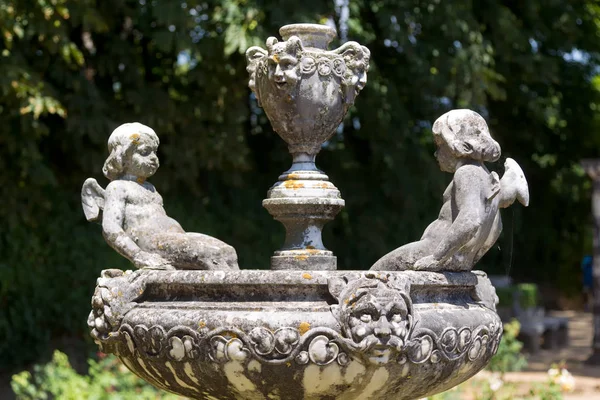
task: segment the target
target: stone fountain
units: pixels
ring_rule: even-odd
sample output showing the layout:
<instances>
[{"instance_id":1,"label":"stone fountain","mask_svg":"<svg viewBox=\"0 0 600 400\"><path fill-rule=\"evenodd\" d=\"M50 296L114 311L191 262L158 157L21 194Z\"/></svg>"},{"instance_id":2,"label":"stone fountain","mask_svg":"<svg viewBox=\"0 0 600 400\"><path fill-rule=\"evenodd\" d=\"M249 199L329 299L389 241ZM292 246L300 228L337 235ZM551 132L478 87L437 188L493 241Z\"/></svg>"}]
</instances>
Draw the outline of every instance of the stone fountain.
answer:
<instances>
[{"instance_id":1,"label":"stone fountain","mask_svg":"<svg viewBox=\"0 0 600 400\"><path fill-rule=\"evenodd\" d=\"M129 369L158 388L195 399L416 399L449 389L481 371L497 351L503 327L495 310L496 294L485 274L471 269L494 243L502 230L499 209L510 206L516 198L527 206L529 197L525 176L514 160L506 159L504 177L488 171L484 163L499 160L501 147L492 139L484 119L471 110L453 110L440 117L432 127L441 170L455 174L444 196L439 218L428 227L419 241L407 244L382 257L367 271L338 271L335 255L324 247L320 229L345 206L339 191L314 161L323 143L330 138L366 82L370 51L356 42L348 42L334 50L326 50L336 31L323 25L295 24L281 27L282 41L269 37L265 49L253 47L247 51L249 85L277 133L287 142L293 160L291 168L281 174L262 204L287 229L284 246L273 254L270 271L239 270L235 249L219 240L203 234L185 232L179 223L166 215L159 192L147 181L159 167L156 151L160 141L152 128L136 123L120 125L109 138L109 156L102 171L111 181L105 190L92 177L83 184L82 202L87 220L100 222L107 243L139 268L134 271L104 270L98 280L88 321L92 336L104 352L116 354Z\"/></svg>"}]
</instances>

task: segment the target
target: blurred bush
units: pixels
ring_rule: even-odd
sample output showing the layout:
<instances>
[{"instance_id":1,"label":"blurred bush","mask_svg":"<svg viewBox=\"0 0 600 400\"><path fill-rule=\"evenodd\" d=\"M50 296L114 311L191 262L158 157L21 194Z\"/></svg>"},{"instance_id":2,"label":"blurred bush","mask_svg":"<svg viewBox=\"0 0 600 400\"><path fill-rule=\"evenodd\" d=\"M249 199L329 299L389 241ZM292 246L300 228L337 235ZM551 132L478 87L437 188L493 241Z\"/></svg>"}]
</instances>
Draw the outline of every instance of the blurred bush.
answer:
<instances>
[{"instance_id":1,"label":"blurred bush","mask_svg":"<svg viewBox=\"0 0 600 400\"><path fill-rule=\"evenodd\" d=\"M503 307L510 308L513 306L515 299L518 299L519 306L523 309L530 308L534 308L538 306L539 289L536 284L523 283L506 287L502 287L496 288L496 293L499 299L498 307Z\"/></svg>"},{"instance_id":2,"label":"blurred bush","mask_svg":"<svg viewBox=\"0 0 600 400\"><path fill-rule=\"evenodd\" d=\"M49 399L72 400L170 400L184 399L182 397L164 392L155 388L132 373L114 356L107 356L103 355L99 361L89 360L89 371L87 375L80 375L70 365L67 356L59 351L55 351L51 362L47 364L34 366L33 373L25 371L13 376L11 385L18 400L45 400Z\"/></svg>"},{"instance_id":3,"label":"blurred bush","mask_svg":"<svg viewBox=\"0 0 600 400\"><path fill-rule=\"evenodd\" d=\"M496 355L492 358L490 363L487 367L488 371L502 373L519 371L523 369L527 366L526 358L520 353L524 344L517 339L520 329L520 324L517 320L513 320L510 322L504 324L504 331Z\"/></svg>"}]
</instances>

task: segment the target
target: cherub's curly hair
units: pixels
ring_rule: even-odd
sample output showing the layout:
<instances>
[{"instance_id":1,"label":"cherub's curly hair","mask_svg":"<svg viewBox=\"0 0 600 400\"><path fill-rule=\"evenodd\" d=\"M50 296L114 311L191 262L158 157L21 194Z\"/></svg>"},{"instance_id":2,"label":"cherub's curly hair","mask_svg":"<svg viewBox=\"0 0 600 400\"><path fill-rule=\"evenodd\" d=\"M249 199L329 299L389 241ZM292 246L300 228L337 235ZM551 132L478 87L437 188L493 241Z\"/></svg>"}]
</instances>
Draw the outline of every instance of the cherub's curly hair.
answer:
<instances>
[{"instance_id":1,"label":"cherub's curly hair","mask_svg":"<svg viewBox=\"0 0 600 400\"><path fill-rule=\"evenodd\" d=\"M453 154L459 158L471 158L480 161L493 162L498 160L501 153L501 149L498 143L491 136L487 125L482 116L472 110L464 109L458 109L447 112L436 120L433 126L433 132L435 136L445 141L449 146Z\"/></svg>"},{"instance_id":2,"label":"cherub's curly hair","mask_svg":"<svg viewBox=\"0 0 600 400\"><path fill-rule=\"evenodd\" d=\"M125 123L116 128L109 137L108 144L109 155L103 167L103 173L111 181L117 179L123 175L127 158L131 156L132 150L136 148L142 134L147 135L158 147L159 143L159 139L153 129L140 123L135 122L133 123Z\"/></svg>"}]
</instances>

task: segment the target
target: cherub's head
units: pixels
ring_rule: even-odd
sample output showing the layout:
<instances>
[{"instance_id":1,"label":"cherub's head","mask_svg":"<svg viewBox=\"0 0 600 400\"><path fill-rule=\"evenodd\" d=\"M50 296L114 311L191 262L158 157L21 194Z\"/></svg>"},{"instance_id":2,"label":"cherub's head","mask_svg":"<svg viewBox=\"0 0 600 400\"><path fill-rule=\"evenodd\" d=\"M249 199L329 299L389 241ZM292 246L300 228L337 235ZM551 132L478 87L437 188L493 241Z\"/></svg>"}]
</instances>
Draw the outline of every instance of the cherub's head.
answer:
<instances>
[{"instance_id":1,"label":"cherub's head","mask_svg":"<svg viewBox=\"0 0 600 400\"><path fill-rule=\"evenodd\" d=\"M147 126L136 122L123 124L114 130L108 140L108 149L110 154L106 161L103 168L103 172L106 177L111 180L115 180L125 175L132 175L138 178L146 179L154 174L159 167L159 163L156 153L159 144L159 140L154 130Z\"/></svg>"},{"instance_id":2,"label":"cherub's head","mask_svg":"<svg viewBox=\"0 0 600 400\"><path fill-rule=\"evenodd\" d=\"M499 159L501 151L499 144L491 137L487 124L481 115L473 111L466 109L458 109L447 112L436 120L433 126L434 139L438 148L436 155L441 169L446 172L454 172L461 157L483 162L492 162Z\"/></svg>"}]
</instances>

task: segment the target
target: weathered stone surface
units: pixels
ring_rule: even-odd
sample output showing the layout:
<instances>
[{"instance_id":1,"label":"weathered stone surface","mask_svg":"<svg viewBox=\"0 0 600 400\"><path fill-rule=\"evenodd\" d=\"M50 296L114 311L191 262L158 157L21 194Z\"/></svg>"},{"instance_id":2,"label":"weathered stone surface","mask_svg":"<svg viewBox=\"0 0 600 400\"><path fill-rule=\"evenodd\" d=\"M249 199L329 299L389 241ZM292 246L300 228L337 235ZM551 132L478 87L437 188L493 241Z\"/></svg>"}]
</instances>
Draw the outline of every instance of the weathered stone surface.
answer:
<instances>
[{"instance_id":1,"label":"weathered stone surface","mask_svg":"<svg viewBox=\"0 0 600 400\"><path fill-rule=\"evenodd\" d=\"M101 222L104 237L107 243L122 255L130 260L137 268L176 269L238 270L237 255L233 248L219 240L203 234L185 232L179 223L167 215L163 207L163 200L153 185L146 180L158 170L159 162L156 152L159 144L158 136L150 127L137 123L126 123L114 130L108 141L109 155L103 169L104 175L111 180L105 191L92 177L86 180L82 189L82 204L87 220Z\"/></svg>"},{"instance_id":2,"label":"weathered stone surface","mask_svg":"<svg viewBox=\"0 0 600 400\"><path fill-rule=\"evenodd\" d=\"M246 52L250 77L249 85L277 133L285 140L293 157L292 167L281 175L278 182L270 189L263 205L273 216L285 226L287 235L282 249L274 254L271 263L271 269L336 270L336 257L323 245L321 234L324 224L333 219L345 205L339 191L315 165L315 158L323 143L332 136L359 92L365 86L370 54L369 49L354 42L348 42L337 49L329 51L326 47L336 34L336 30L326 25L304 24L294 24L282 27L279 31L285 41L280 42L273 36L266 41L266 50L259 47L252 47Z\"/></svg>"},{"instance_id":3,"label":"weathered stone surface","mask_svg":"<svg viewBox=\"0 0 600 400\"><path fill-rule=\"evenodd\" d=\"M494 307L495 291L482 272L442 273L405 271L384 273L329 271L126 271L109 270L99 279L89 323L95 339L104 351L117 354L126 366L157 387L197 399L415 399L445 390L465 380L484 367L497 349L503 328Z\"/></svg>"},{"instance_id":4,"label":"weathered stone surface","mask_svg":"<svg viewBox=\"0 0 600 400\"><path fill-rule=\"evenodd\" d=\"M315 165L315 158L323 142L331 136L366 81L370 51L351 41L332 51L325 50L336 31L326 26L299 24L282 27L283 42L269 37L266 50L254 46L247 53L250 84L276 131L288 143L294 164L269 191L262 205L286 227L286 242L272 258L271 268L278 271L238 270L234 249L205 235L185 233L179 224L166 215L156 189L145 180L159 168L155 153L159 140L151 129L140 124L124 124L111 135L105 173L112 181L104 192L93 178L85 182L81 199L88 220L101 220L107 242L142 269L135 271L105 270L98 281L88 322L92 335L103 351L116 354L129 369L159 388L195 399L391 399L417 399L447 390L474 375L485 366L497 350L503 329L495 308L498 298L485 273L469 269L493 244L502 229L498 209L509 206L516 198L527 205L529 197L523 171L509 158L503 178L487 170L483 162L497 160L501 149L489 134L484 119L470 110L454 110L437 120L433 129L438 147L437 157L442 170L454 173L438 220L431 224L419 242L408 244L384 257L372 269L390 269L384 272L336 271L336 257L322 244L321 229L345 205L339 191ZM447 272L399 271L395 269L426 269Z\"/></svg>"},{"instance_id":5,"label":"weathered stone surface","mask_svg":"<svg viewBox=\"0 0 600 400\"><path fill-rule=\"evenodd\" d=\"M470 271L480 258L494 245L502 230L502 224L499 209L508 207L517 199L526 207L529 202L528 186L523 171L513 159L506 158L504 175L501 180L496 173L488 170L483 162L497 161L500 156L500 146L491 136L485 120L476 112L469 110L452 110L437 119L433 127L434 138L437 146L436 157L442 171L455 174L443 196L443 204L438 219L428 226L419 241L407 244L389 253L376 262L371 269L380 271L395 270Z\"/></svg>"}]
</instances>

